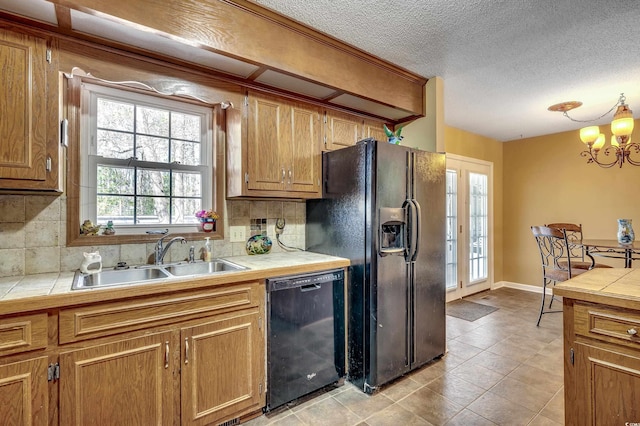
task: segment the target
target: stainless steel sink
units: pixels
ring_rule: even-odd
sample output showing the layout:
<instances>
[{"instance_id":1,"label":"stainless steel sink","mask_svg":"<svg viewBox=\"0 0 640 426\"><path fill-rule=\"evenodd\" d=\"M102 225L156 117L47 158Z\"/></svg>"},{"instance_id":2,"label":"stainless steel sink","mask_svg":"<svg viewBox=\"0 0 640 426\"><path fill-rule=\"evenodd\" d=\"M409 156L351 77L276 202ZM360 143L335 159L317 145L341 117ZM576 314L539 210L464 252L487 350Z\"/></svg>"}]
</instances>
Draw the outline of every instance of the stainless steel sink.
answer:
<instances>
[{"instance_id":1,"label":"stainless steel sink","mask_svg":"<svg viewBox=\"0 0 640 426\"><path fill-rule=\"evenodd\" d=\"M165 268L168 273L175 276L181 276L196 275L209 274L219 272L230 271L245 270L247 268L222 260L218 259L211 262L206 262L186 263L166 266Z\"/></svg>"},{"instance_id":2,"label":"stainless steel sink","mask_svg":"<svg viewBox=\"0 0 640 426\"><path fill-rule=\"evenodd\" d=\"M160 281L165 279L178 277L193 276L199 276L232 271L246 270L248 268L220 259L216 259L211 262L182 263L166 265L143 265L126 269L105 269L98 273L90 274L84 274L78 271L76 272L72 286L72 290L106 287L137 283L136 284Z\"/></svg>"},{"instance_id":3,"label":"stainless steel sink","mask_svg":"<svg viewBox=\"0 0 640 426\"><path fill-rule=\"evenodd\" d=\"M77 271L73 284L72 289L92 288L118 285L136 282L162 279L169 277L168 273L162 269L158 268L146 268L142 269L132 268L121 270L111 269L92 274L83 274Z\"/></svg>"}]
</instances>

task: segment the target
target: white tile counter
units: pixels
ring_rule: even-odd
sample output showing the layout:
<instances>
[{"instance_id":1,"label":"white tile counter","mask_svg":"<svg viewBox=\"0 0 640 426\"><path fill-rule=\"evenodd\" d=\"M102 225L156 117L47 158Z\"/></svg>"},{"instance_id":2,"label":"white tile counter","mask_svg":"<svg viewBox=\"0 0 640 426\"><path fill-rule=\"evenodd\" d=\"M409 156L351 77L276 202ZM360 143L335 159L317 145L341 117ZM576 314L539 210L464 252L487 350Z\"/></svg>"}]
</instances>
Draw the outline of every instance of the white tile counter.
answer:
<instances>
[{"instance_id":1,"label":"white tile counter","mask_svg":"<svg viewBox=\"0 0 640 426\"><path fill-rule=\"evenodd\" d=\"M70 290L75 272L52 273L0 278L0 315L37 309L45 309L76 304L174 291L183 289L187 286L194 288L213 285L224 285L243 281L264 279L284 275L305 273L349 266L349 260L310 252L289 252L287 253L271 253L263 255L225 257L224 259L248 268L248 270L218 273L194 277L183 277L169 278L159 282L131 284L126 285L82 290Z\"/></svg>"}]
</instances>

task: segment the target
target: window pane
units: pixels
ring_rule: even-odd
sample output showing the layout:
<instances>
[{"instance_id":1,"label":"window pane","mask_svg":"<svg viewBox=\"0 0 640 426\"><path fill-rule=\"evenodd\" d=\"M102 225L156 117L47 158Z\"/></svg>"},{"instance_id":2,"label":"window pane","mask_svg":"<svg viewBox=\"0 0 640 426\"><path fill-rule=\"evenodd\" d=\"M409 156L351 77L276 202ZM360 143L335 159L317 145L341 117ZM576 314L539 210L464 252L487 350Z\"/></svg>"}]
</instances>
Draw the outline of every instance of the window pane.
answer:
<instances>
[{"instance_id":1,"label":"window pane","mask_svg":"<svg viewBox=\"0 0 640 426\"><path fill-rule=\"evenodd\" d=\"M166 163L169 161L169 140L165 138L142 136L138 136L136 146L136 157L141 161L163 162Z\"/></svg>"},{"instance_id":2,"label":"window pane","mask_svg":"<svg viewBox=\"0 0 640 426\"><path fill-rule=\"evenodd\" d=\"M186 142L174 140L172 142L172 150L171 161L174 162L175 161L181 164L190 165L200 165L200 152L201 148L200 143Z\"/></svg>"},{"instance_id":3,"label":"window pane","mask_svg":"<svg viewBox=\"0 0 640 426\"><path fill-rule=\"evenodd\" d=\"M168 137L169 135L169 111L147 107L138 106L137 110L136 121L136 129L137 133Z\"/></svg>"},{"instance_id":4,"label":"window pane","mask_svg":"<svg viewBox=\"0 0 640 426\"><path fill-rule=\"evenodd\" d=\"M133 168L129 168L99 165L97 166L97 192L105 194L128 194L130 195L134 193L134 172Z\"/></svg>"},{"instance_id":5,"label":"window pane","mask_svg":"<svg viewBox=\"0 0 640 426\"><path fill-rule=\"evenodd\" d=\"M133 134L102 130L97 130L97 154L106 158L115 158L126 159L134 156L133 143Z\"/></svg>"},{"instance_id":6,"label":"window pane","mask_svg":"<svg viewBox=\"0 0 640 426\"><path fill-rule=\"evenodd\" d=\"M195 212L201 209L201 201L198 199L183 199L177 198L173 200L172 207L172 223L197 223L198 221L195 216Z\"/></svg>"},{"instance_id":7,"label":"window pane","mask_svg":"<svg viewBox=\"0 0 640 426\"><path fill-rule=\"evenodd\" d=\"M458 267L457 260L458 241L457 206L457 174L456 170L446 170L446 217L447 221L446 262L446 289L455 289L458 285L457 271Z\"/></svg>"},{"instance_id":8,"label":"window pane","mask_svg":"<svg viewBox=\"0 0 640 426\"><path fill-rule=\"evenodd\" d=\"M169 198L145 197L137 197L136 201L137 213L137 217L136 224L169 224Z\"/></svg>"},{"instance_id":9,"label":"window pane","mask_svg":"<svg viewBox=\"0 0 640 426\"><path fill-rule=\"evenodd\" d=\"M173 188L172 195L178 197L182 196L189 197L201 197L201 176L199 173L183 172L173 172Z\"/></svg>"},{"instance_id":10,"label":"window pane","mask_svg":"<svg viewBox=\"0 0 640 426\"><path fill-rule=\"evenodd\" d=\"M108 220L112 220L114 224L133 224L134 212L134 197L130 196L121 196L99 195L97 198L97 222L101 224L106 224Z\"/></svg>"},{"instance_id":11,"label":"window pane","mask_svg":"<svg viewBox=\"0 0 640 426\"><path fill-rule=\"evenodd\" d=\"M119 130L131 132L134 131L134 105L128 103L101 98L97 98L97 126L100 128L115 130Z\"/></svg>"},{"instance_id":12,"label":"window pane","mask_svg":"<svg viewBox=\"0 0 640 426\"><path fill-rule=\"evenodd\" d=\"M469 278L470 282L487 278L487 272L488 210L488 179L487 175L475 173L470 173L469 176L469 242L470 246L469 261Z\"/></svg>"},{"instance_id":13,"label":"window pane","mask_svg":"<svg viewBox=\"0 0 640 426\"><path fill-rule=\"evenodd\" d=\"M186 140L199 142L201 137L201 130L200 126L201 120L199 116L179 113L171 113L171 134L172 138L184 139Z\"/></svg>"},{"instance_id":14,"label":"window pane","mask_svg":"<svg viewBox=\"0 0 640 426\"><path fill-rule=\"evenodd\" d=\"M138 169L138 175L137 184L138 194L143 195L147 195L168 196L170 193L169 187L170 183L170 173L167 171Z\"/></svg>"}]
</instances>

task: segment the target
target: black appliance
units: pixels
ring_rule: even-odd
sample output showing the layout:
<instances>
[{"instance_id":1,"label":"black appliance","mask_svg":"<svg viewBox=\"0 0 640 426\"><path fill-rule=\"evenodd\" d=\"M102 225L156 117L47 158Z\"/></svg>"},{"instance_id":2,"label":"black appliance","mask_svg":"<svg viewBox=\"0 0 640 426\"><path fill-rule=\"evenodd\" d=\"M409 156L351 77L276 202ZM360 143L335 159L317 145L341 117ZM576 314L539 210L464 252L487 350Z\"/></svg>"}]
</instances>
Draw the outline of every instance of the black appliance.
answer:
<instances>
[{"instance_id":1,"label":"black appliance","mask_svg":"<svg viewBox=\"0 0 640 426\"><path fill-rule=\"evenodd\" d=\"M268 337L267 342L268 384L267 389L267 410L273 409L302 396L339 381L345 373L344 270L338 269L309 274L280 277L267 280Z\"/></svg>"},{"instance_id":2,"label":"black appliance","mask_svg":"<svg viewBox=\"0 0 640 426\"><path fill-rule=\"evenodd\" d=\"M306 245L309 251L349 258L351 262L347 293L348 329L348 379L368 393L372 393L377 387L445 354L445 251L446 233L445 210L445 154L427 152L366 138L354 146L323 154L324 199L307 201Z\"/></svg>"}]
</instances>

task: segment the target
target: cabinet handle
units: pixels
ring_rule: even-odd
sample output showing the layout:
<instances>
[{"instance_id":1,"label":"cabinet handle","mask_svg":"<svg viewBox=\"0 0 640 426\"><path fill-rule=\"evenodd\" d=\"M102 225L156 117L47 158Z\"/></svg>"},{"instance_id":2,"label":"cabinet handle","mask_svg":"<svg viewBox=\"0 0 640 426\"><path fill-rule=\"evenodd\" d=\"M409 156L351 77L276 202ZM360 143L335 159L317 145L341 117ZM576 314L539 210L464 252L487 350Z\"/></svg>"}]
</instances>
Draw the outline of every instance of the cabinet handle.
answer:
<instances>
[{"instance_id":1,"label":"cabinet handle","mask_svg":"<svg viewBox=\"0 0 640 426\"><path fill-rule=\"evenodd\" d=\"M185 364L188 364L189 360L189 345L188 338L185 338Z\"/></svg>"},{"instance_id":2,"label":"cabinet handle","mask_svg":"<svg viewBox=\"0 0 640 426\"><path fill-rule=\"evenodd\" d=\"M282 176L281 183L284 184L285 178L285 168L282 168Z\"/></svg>"},{"instance_id":3,"label":"cabinet handle","mask_svg":"<svg viewBox=\"0 0 640 426\"><path fill-rule=\"evenodd\" d=\"M637 330L633 328L632 328L628 330L627 329L627 333L632 336L633 336L637 335Z\"/></svg>"},{"instance_id":4,"label":"cabinet handle","mask_svg":"<svg viewBox=\"0 0 640 426\"><path fill-rule=\"evenodd\" d=\"M169 341L166 341L165 344L165 368L168 368L169 366Z\"/></svg>"},{"instance_id":5,"label":"cabinet handle","mask_svg":"<svg viewBox=\"0 0 640 426\"><path fill-rule=\"evenodd\" d=\"M291 169L289 169L288 174L288 183L290 186L292 178L292 173Z\"/></svg>"}]
</instances>

